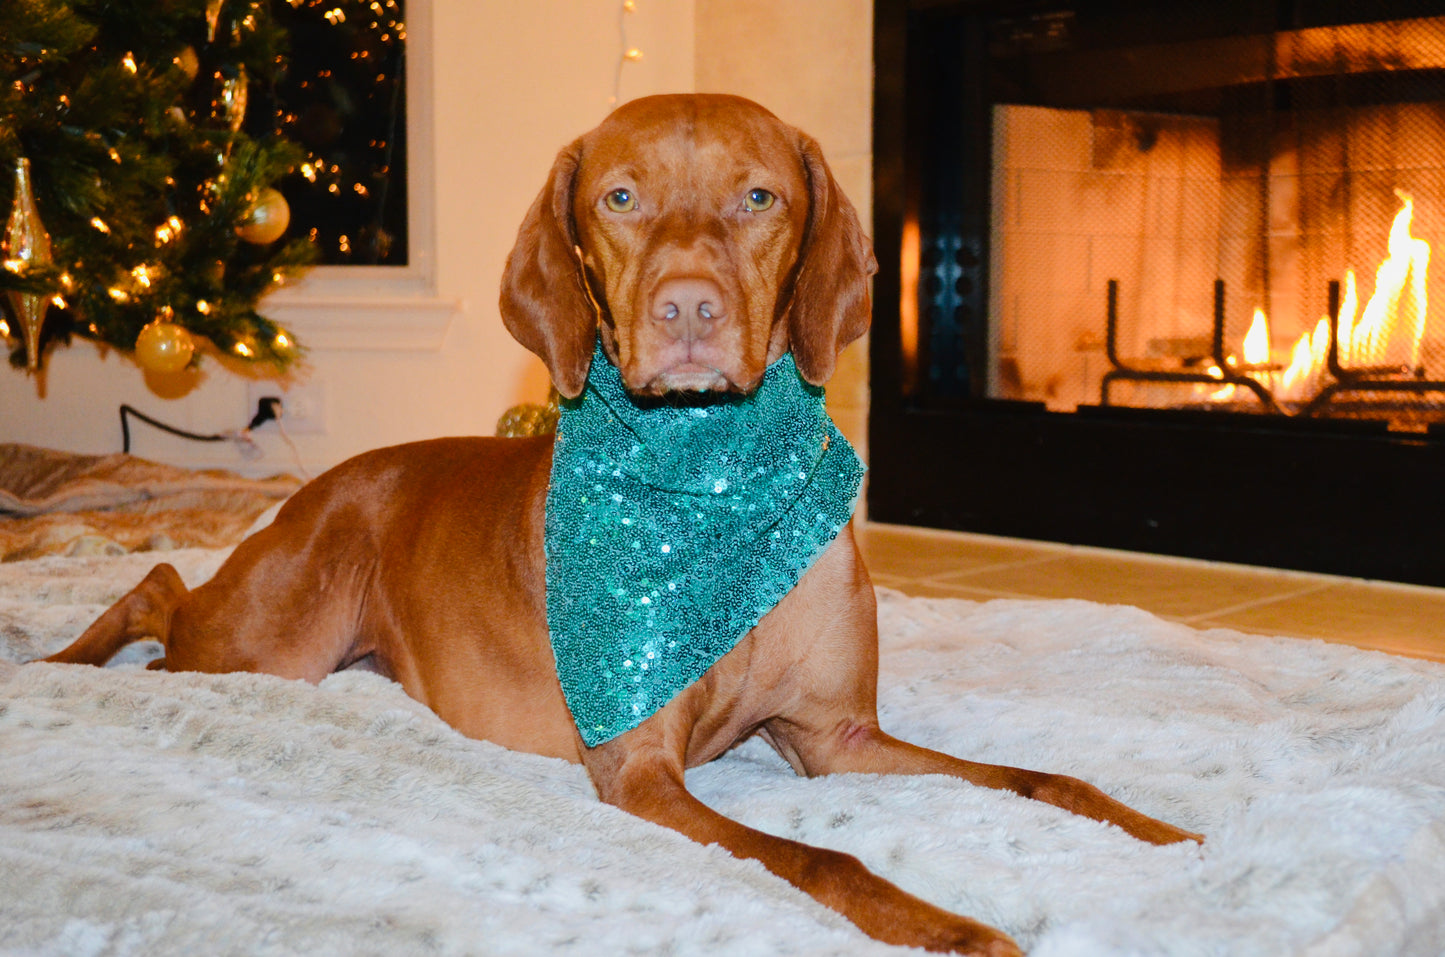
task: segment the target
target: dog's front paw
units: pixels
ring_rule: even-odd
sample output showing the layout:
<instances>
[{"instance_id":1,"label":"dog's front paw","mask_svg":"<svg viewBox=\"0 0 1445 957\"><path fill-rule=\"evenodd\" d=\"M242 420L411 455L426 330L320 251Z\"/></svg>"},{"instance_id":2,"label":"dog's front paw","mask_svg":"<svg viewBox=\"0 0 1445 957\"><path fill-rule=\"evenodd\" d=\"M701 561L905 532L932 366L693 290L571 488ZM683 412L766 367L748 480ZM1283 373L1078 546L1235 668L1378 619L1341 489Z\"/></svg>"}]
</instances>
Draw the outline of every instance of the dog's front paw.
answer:
<instances>
[{"instance_id":1,"label":"dog's front paw","mask_svg":"<svg viewBox=\"0 0 1445 957\"><path fill-rule=\"evenodd\" d=\"M971 957L1024 957L1024 952L1010 937L986 925L964 918L959 919L969 926L953 940L941 947L927 947L926 949L940 952L967 955Z\"/></svg>"},{"instance_id":2,"label":"dog's front paw","mask_svg":"<svg viewBox=\"0 0 1445 957\"><path fill-rule=\"evenodd\" d=\"M1144 818L1131 833L1140 839L1154 844L1161 845L1191 841L1202 845L1205 841L1205 835L1185 830L1156 819L1140 816Z\"/></svg>"},{"instance_id":3,"label":"dog's front paw","mask_svg":"<svg viewBox=\"0 0 1445 957\"><path fill-rule=\"evenodd\" d=\"M1146 815L1110 797L1094 785L1067 775L1050 774L1041 776L1026 793L1033 798L1083 816L1116 825L1137 839L1158 845L1192 841L1203 844L1204 835L1187 831Z\"/></svg>"}]
</instances>

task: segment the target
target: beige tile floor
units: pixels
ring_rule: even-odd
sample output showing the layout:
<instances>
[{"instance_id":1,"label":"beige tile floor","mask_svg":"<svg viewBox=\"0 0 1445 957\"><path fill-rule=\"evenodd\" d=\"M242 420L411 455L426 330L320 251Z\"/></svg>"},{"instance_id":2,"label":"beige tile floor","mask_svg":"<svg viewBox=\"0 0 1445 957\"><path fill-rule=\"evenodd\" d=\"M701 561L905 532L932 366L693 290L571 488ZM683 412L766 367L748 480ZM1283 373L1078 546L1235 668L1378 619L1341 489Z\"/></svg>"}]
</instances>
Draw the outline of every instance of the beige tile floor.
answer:
<instances>
[{"instance_id":1,"label":"beige tile floor","mask_svg":"<svg viewBox=\"0 0 1445 957\"><path fill-rule=\"evenodd\" d=\"M875 582L914 595L987 600L993 598L1075 598L1141 607L1165 618L1202 628L1220 626L1245 632L1320 639L1404 655L1445 661L1445 589L1433 588L951 532L866 523L860 528L860 542Z\"/></svg>"}]
</instances>

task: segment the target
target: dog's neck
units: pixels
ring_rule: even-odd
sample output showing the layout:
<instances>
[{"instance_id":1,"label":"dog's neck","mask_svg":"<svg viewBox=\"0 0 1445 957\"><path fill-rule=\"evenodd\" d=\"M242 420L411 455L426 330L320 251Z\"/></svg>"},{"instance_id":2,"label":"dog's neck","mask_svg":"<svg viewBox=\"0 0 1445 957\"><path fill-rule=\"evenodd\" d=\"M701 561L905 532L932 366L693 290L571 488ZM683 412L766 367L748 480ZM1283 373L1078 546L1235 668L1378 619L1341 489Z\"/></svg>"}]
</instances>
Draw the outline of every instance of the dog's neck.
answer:
<instances>
[{"instance_id":1,"label":"dog's neck","mask_svg":"<svg viewBox=\"0 0 1445 957\"><path fill-rule=\"evenodd\" d=\"M591 747L637 725L700 676L790 590L851 518L864 469L823 408L823 391L804 382L787 354L770 365L757 391L707 404L674 405L634 402L599 347L584 394L561 405L546 519L548 622L562 686L583 740Z\"/></svg>"}]
</instances>

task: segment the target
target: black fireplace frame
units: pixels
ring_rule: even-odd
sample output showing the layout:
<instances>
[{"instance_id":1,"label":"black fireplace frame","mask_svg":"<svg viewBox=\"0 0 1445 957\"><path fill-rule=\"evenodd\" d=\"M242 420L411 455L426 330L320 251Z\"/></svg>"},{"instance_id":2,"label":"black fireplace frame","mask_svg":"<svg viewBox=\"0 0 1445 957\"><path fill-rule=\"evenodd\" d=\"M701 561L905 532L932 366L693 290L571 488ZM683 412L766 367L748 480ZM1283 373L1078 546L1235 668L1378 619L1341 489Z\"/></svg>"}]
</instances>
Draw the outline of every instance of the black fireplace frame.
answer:
<instances>
[{"instance_id":1,"label":"black fireplace frame","mask_svg":"<svg viewBox=\"0 0 1445 957\"><path fill-rule=\"evenodd\" d=\"M1075 413L1050 412L1038 404L985 399L981 357L988 312L991 95L982 68L989 34L1001 17L1038 17L1046 34L1050 15L1089 4L962 0L878 0L875 7L874 240L879 262L871 343L871 377L869 517L878 521L1445 587L1445 431L1395 433L1379 422L1114 407L1082 407ZM920 390L905 378L900 303L905 219L925 204L951 218L962 238L950 303L957 354L928 356L951 372L947 387ZM1291 16L1291 4L1217 2L1218 6L1277 19ZM1351 5L1313 0L1317 8Z\"/></svg>"}]
</instances>

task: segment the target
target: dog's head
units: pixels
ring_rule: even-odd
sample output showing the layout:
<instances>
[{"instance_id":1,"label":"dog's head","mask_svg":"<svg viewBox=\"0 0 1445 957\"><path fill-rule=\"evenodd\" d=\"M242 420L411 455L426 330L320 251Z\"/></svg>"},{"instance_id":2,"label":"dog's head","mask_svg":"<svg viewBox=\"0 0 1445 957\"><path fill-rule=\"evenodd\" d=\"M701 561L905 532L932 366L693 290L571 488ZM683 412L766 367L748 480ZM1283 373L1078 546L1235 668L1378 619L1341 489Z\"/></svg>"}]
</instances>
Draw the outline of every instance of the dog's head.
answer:
<instances>
[{"instance_id":1,"label":"dog's head","mask_svg":"<svg viewBox=\"0 0 1445 957\"><path fill-rule=\"evenodd\" d=\"M657 95L618 107L603 123L562 150L521 227L503 276L500 311L511 334L545 361L560 394L573 399L583 391L597 335L628 390L638 395L723 391L748 392L757 386L768 363L790 350L805 380L819 386L832 375L839 350L867 330L870 311L867 279L877 270L870 244L814 140L750 101L732 95Z\"/></svg>"}]
</instances>

